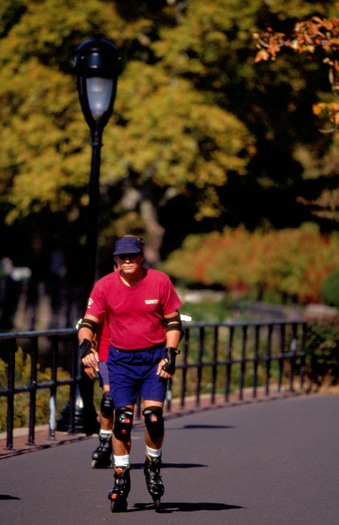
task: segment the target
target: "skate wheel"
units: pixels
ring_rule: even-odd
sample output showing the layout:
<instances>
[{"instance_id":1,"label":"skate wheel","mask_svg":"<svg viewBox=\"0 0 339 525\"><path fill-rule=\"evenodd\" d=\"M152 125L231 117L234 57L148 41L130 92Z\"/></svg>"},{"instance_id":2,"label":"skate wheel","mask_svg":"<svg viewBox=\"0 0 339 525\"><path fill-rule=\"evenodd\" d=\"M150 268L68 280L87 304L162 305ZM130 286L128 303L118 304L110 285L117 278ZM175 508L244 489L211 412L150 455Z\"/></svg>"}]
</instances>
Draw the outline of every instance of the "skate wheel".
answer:
<instances>
[{"instance_id":1,"label":"skate wheel","mask_svg":"<svg viewBox=\"0 0 339 525\"><path fill-rule=\"evenodd\" d=\"M91 464L91 468L94 469L103 469L110 468L111 466L111 462L110 460L105 462L100 462L97 460L92 460Z\"/></svg>"},{"instance_id":2,"label":"skate wheel","mask_svg":"<svg viewBox=\"0 0 339 525\"><path fill-rule=\"evenodd\" d=\"M111 500L111 505L110 503L111 511L112 513L121 512L125 512L127 509L127 500L123 500L115 499L116 500Z\"/></svg>"},{"instance_id":3,"label":"skate wheel","mask_svg":"<svg viewBox=\"0 0 339 525\"><path fill-rule=\"evenodd\" d=\"M160 498L156 498L152 501L154 501L154 504L156 512L159 512L160 511L161 501L160 503Z\"/></svg>"}]
</instances>

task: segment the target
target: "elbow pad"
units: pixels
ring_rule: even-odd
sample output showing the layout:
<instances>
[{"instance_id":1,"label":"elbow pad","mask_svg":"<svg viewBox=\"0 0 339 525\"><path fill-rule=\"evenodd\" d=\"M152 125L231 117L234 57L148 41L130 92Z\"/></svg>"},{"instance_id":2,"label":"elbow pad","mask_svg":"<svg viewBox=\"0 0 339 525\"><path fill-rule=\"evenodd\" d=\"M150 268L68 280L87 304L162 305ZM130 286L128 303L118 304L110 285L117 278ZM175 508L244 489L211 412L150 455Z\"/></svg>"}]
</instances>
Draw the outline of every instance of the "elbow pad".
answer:
<instances>
[{"instance_id":1,"label":"elbow pad","mask_svg":"<svg viewBox=\"0 0 339 525\"><path fill-rule=\"evenodd\" d=\"M169 319L165 318L164 323L166 327L166 332L173 331L171 330L179 331L180 333L180 342L184 335L184 331L182 326L181 317L179 314Z\"/></svg>"},{"instance_id":2,"label":"elbow pad","mask_svg":"<svg viewBox=\"0 0 339 525\"><path fill-rule=\"evenodd\" d=\"M162 367L163 370L168 373L172 375L174 375L176 368L176 355L180 354L180 350L176 348L172 347L168 347L166 350L167 354L167 361Z\"/></svg>"},{"instance_id":3,"label":"elbow pad","mask_svg":"<svg viewBox=\"0 0 339 525\"><path fill-rule=\"evenodd\" d=\"M96 333L98 327L98 323L90 319L85 318L78 321L77 326L78 330L80 330L82 328L87 328L92 331L93 335Z\"/></svg>"}]
</instances>

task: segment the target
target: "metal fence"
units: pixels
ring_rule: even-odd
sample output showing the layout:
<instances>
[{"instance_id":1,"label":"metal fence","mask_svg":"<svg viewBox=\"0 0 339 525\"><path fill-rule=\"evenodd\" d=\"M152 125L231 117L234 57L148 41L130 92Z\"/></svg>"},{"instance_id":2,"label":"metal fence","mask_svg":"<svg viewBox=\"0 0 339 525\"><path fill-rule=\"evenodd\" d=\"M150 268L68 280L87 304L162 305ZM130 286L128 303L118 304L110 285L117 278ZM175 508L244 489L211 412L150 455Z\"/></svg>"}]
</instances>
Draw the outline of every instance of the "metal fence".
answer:
<instances>
[{"instance_id":1,"label":"metal fence","mask_svg":"<svg viewBox=\"0 0 339 525\"><path fill-rule=\"evenodd\" d=\"M174 409L173 399L179 400L176 406L184 409L189 397L196 407L200 406L202 396L209 396L209 404L215 404L217 396L228 402L231 394L235 394L239 400L243 399L245 390L250 392L251 398L257 398L259 386L267 397L272 390L301 391L303 387L305 362L306 323L301 321L269 321L201 323L189 323L184 325L185 334L180 346L181 352L177 359L177 373L169 383L166 408L169 413ZM83 377L79 361L76 332L74 329L33 332L24 332L0 334L0 358L3 362L0 368L0 408L6 404L6 418L7 448L13 448L13 435L17 396L26 392L29 398L28 407L28 444L34 445L37 407L37 392L44 389L48 391L49 402L48 419L51 439L55 436L57 413L57 394L60 387L69 386L68 415L69 421L68 432L74 434L77 398ZM18 362L19 349L21 354L30 357L29 384L19 384L16 378L22 362ZM47 369L51 375L49 379L39 380L39 373L42 368ZM83 411L89 409L84 402Z\"/></svg>"}]
</instances>

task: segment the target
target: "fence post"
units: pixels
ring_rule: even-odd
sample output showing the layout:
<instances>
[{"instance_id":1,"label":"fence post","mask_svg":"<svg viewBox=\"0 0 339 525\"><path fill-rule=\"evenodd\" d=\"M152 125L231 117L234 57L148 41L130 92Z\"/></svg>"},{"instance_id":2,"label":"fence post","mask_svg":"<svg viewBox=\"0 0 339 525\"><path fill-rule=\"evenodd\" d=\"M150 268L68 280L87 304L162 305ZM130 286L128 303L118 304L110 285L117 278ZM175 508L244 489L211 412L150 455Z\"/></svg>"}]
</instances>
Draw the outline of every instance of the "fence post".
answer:
<instances>
[{"instance_id":1,"label":"fence post","mask_svg":"<svg viewBox=\"0 0 339 525\"><path fill-rule=\"evenodd\" d=\"M8 340L8 372L7 387L8 391L7 402L7 439L6 448L10 451L13 447L13 438L14 416L14 400L15 378L15 361L16 343L15 339Z\"/></svg>"},{"instance_id":2,"label":"fence post","mask_svg":"<svg viewBox=\"0 0 339 525\"><path fill-rule=\"evenodd\" d=\"M204 344L205 332L204 327L200 327L199 330L199 352L198 354L197 373L196 398L196 406L198 407L200 406L201 384L202 374L202 370L203 366L202 361L204 350Z\"/></svg>"},{"instance_id":3,"label":"fence post","mask_svg":"<svg viewBox=\"0 0 339 525\"><path fill-rule=\"evenodd\" d=\"M37 381L38 354L38 340L36 336L33 339L31 347L31 381L29 386L30 392L29 426L28 445L34 445L35 437L36 408Z\"/></svg>"}]
</instances>

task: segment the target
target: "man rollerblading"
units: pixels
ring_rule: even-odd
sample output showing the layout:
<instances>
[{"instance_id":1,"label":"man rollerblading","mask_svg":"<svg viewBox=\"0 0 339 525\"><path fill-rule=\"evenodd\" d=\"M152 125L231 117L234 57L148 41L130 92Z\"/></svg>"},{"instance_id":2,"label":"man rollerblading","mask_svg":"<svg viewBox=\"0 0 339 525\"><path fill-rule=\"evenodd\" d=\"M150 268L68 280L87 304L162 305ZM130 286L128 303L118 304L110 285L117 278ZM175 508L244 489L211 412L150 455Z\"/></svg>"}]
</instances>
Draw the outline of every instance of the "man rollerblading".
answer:
<instances>
[{"instance_id":1,"label":"man rollerblading","mask_svg":"<svg viewBox=\"0 0 339 525\"><path fill-rule=\"evenodd\" d=\"M123 512L127 510L127 498L130 491L130 465L124 467L114 466L114 482L112 488L108 494L108 498L111 502L111 512Z\"/></svg>"},{"instance_id":2,"label":"man rollerblading","mask_svg":"<svg viewBox=\"0 0 339 525\"><path fill-rule=\"evenodd\" d=\"M111 465L112 445L112 435L113 413L114 407L109 392L104 391L101 402L100 419L101 427L99 433L99 445L92 454L92 468L106 468ZM104 365L106 368L106 363L101 363L101 371Z\"/></svg>"},{"instance_id":3,"label":"man rollerblading","mask_svg":"<svg viewBox=\"0 0 339 525\"><path fill-rule=\"evenodd\" d=\"M112 433L113 421L114 405L110 395L110 391L107 364L107 359L109 344L109 335L108 326L105 318L100 324L90 347L86 343L81 350L86 353L93 347L98 353L98 361L97 368L89 367L84 368L85 373L92 379L96 378L96 373L99 373L100 386L102 387L102 394L99 417L100 422L99 441L99 446L93 451L91 459L91 467L95 469L103 468L107 468L111 466L112 445ZM85 326L91 326L88 321L83 322ZM82 326L82 318L78 323L78 327Z\"/></svg>"},{"instance_id":4,"label":"man rollerblading","mask_svg":"<svg viewBox=\"0 0 339 525\"><path fill-rule=\"evenodd\" d=\"M98 352L90 346L102 317L106 315L110 342L107 363L111 398L115 408L113 431L113 445L114 483L109 495L112 512L127 511L127 497L130 490L130 456L134 409L139 397L143 399L143 412L145 423L145 446L146 457L145 474L148 489L158 511L164 490L160 470L164 430L163 406L166 394L167 381L174 376L176 365L176 357L180 352L178 348L182 334L182 325L178 309L182 304L168 276L157 270L149 268L144 262L143 240L133 235L126 235L116 241L113 254L118 263L118 270L98 280L93 287L84 319L78 333L80 347L86 345L90 350L81 353L83 366L95 368L99 360Z\"/></svg>"},{"instance_id":5,"label":"man rollerblading","mask_svg":"<svg viewBox=\"0 0 339 525\"><path fill-rule=\"evenodd\" d=\"M157 458L155 457L150 457L147 453L144 468L144 473L146 481L147 488L153 500L157 512L160 508L160 500L164 493L164 485L160 474L161 462L161 456Z\"/></svg>"},{"instance_id":6,"label":"man rollerblading","mask_svg":"<svg viewBox=\"0 0 339 525\"><path fill-rule=\"evenodd\" d=\"M111 465L112 445L112 432L107 432L107 435L103 435L103 431L100 431L99 438L99 446L93 451L92 456L92 461L91 466L95 469L102 468L106 468Z\"/></svg>"}]
</instances>

